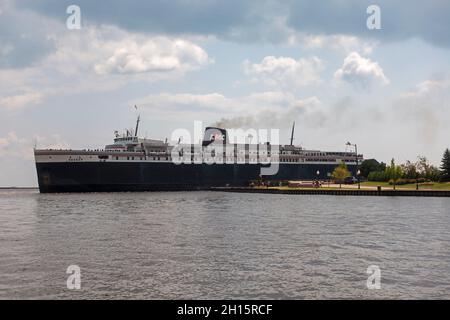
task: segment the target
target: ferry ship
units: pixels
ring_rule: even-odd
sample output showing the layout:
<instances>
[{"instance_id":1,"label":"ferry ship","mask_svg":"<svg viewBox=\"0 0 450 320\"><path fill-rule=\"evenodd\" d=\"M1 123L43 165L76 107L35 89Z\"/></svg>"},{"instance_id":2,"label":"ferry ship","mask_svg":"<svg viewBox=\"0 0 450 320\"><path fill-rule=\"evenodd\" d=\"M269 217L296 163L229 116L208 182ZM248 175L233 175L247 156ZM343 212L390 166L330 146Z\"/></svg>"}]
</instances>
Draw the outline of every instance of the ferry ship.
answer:
<instances>
[{"instance_id":1,"label":"ferry ship","mask_svg":"<svg viewBox=\"0 0 450 320\"><path fill-rule=\"evenodd\" d=\"M353 152L331 152L305 149L300 146L293 145L294 125L289 145L275 145L268 142L256 144L246 143L229 143L227 129L212 127L207 127L204 132L203 140L197 144L185 144L180 141L176 144L170 144L166 141L138 137L139 116L134 130L129 130L124 134L115 133L114 143L97 150L69 150L35 149L34 153L40 193L81 192L161 191L190 190L205 190L213 187L236 186L242 187L259 180L276 182L280 181L329 179L335 167L344 162L353 175L356 175L358 164L362 162L363 156Z\"/></svg>"}]
</instances>

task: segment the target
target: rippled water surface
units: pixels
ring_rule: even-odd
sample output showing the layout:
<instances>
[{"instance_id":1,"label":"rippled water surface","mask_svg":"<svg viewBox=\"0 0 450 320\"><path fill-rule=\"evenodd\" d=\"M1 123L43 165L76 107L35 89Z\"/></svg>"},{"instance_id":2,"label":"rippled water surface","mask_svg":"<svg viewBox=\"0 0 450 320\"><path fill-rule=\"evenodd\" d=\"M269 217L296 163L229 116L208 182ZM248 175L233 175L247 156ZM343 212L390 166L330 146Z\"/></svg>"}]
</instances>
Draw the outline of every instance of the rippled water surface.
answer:
<instances>
[{"instance_id":1,"label":"rippled water surface","mask_svg":"<svg viewBox=\"0 0 450 320\"><path fill-rule=\"evenodd\" d=\"M85 299L123 298L128 299L204 299L247 298L251 299L390 298L450 298L450 198L355 197L292 195L241 194L211 192L68 194L40 194L34 190L0 190L0 298ZM81 290L68 290L66 269L70 264L81 267ZM381 290L367 290L368 265L378 265L381 270Z\"/></svg>"}]
</instances>

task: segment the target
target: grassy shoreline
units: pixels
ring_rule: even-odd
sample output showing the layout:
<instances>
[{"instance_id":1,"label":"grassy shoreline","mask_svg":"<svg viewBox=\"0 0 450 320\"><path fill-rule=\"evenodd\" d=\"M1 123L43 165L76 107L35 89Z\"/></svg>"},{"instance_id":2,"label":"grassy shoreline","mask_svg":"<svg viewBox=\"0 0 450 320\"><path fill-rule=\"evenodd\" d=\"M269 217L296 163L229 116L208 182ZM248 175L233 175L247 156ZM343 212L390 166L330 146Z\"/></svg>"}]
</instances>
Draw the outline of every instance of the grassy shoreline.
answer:
<instances>
[{"instance_id":1,"label":"grassy shoreline","mask_svg":"<svg viewBox=\"0 0 450 320\"><path fill-rule=\"evenodd\" d=\"M366 190L376 190L379 185L383 190L393 190L393 186L386 182L361 182L361 189ZM424 191L429 190L450 190L450 183L437 183L430 182L432 183L419 183L419 189ZM332 184L324 183L319 189L339 190L353 190L358 189L358 184L348 185L342 184L342 188L337 184ZM269 189L288 190L298 190L302 189L307 190L311 189L312 190L317 189L313 187L295 187L283 186L279 187L278 186L274 187L269 187ZM406 184L404 185L397 185L395 190L416 190L416 184ZM267 187L254 187L264 189Z\"/></svg>"},{"instance_id":2,"label":"grassy shoreline","mask_svg":"<svg viewBox=\"0 0 450 320\"><path fill-rule=\"evenodd\" d=\"M426 182L428 183L419 183L419 190L423 189L424 190L450 190L450 183ZM364 182L360 184L362 185L360 186L374 187L380 186L383 188L393 188L393 186L386 182ZM397 184L396 189L416 189L416 184L414 183L412 184L398 185Z\"/></svg>"}]
</instances>

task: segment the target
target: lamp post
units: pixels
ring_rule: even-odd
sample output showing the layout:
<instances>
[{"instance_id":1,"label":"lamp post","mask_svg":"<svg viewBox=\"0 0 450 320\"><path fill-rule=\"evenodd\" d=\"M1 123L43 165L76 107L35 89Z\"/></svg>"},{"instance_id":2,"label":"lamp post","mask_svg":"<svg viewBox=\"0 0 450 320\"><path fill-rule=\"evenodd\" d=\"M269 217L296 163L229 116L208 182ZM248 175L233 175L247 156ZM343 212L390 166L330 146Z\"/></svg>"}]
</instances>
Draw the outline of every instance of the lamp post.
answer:
<instances>
[{"instance_id":1,"label":"lamp post","mask_svg":"<svg viewBox=\"0 0 450 320\"><path fill-rule=\"evenodd\" d=\"M359 179L361 172L358 168L357 174L358 184L358 189L360 189L360 177Z\"/></svg>"},{"instance_id":2,"label":"lamp post","mask_svg":"<svg viewBox=\"0 0 450 320\"><path fill-rule=\"evenodd\" d=\"M319 187L319 178L320 172L318 169L316 172L317 177L316 182L316 186Z\"/></svg>"},{"instance_id":3,"label":"lamp post","mask_svg":"<svg viewBox=\"0 0 450 320\"><path fill-rule=\"evenodd\" d=\"M356 164L356 169L358 184L358 189L360 189L360 180L359 173L360 175L359 165L358 156L357 145L349 142L347 142L346 145L349 146L353 146L355 148Z\"/></svg>"},{"instance_id":4,"label":"lamp post","mask_svg":"<svg viewBox=\"0 0 450 320\"><path fill-rule=\"evenodd\" d=\"M419 175L416 171L416 190L419 190Z\"/></svg>"}]
</instances>

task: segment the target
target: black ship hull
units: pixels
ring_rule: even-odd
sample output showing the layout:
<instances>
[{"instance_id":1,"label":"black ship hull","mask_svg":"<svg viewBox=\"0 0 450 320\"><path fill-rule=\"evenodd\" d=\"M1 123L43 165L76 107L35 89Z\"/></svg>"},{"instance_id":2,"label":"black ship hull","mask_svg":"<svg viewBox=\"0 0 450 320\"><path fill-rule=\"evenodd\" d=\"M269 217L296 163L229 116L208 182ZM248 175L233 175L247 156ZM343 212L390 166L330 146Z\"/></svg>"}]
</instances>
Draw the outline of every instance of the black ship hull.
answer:
<instances>
[{"instance_id":1,"label":"black ship hull","mask_svg":"<svg viewBox=\"0 0 450 320\"><path fill-rule=\"evenodd\" d=\"M191 190L205 190L211 187L230 186L248 186L250 181L259 180L262 164L176 164L169 162L137 162L60 162L36 163L39 188L41 193L80 192L112 192L135 191L168 191ZM278 174L262 177L264 181L301 180L327 179L336 166L335 164L292 164L280 163ZM350 171L355 175L355 165L347 165ZM316 171L320 172L318 177Z\"/></svg>"}]
</instances>

